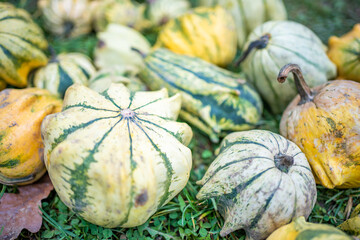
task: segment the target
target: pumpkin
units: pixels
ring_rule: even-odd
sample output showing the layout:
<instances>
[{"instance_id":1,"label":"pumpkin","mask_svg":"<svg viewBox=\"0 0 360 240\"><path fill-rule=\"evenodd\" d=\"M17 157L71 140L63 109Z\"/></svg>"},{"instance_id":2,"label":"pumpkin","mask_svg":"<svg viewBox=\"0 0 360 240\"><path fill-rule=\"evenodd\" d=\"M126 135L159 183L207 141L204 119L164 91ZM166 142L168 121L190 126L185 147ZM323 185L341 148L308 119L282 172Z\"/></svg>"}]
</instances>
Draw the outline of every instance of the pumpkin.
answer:
<instances>
[{"instance_id":1,"label":"pumpkin","mask_svg":"<svg viewBox=\"0 0 360 240\"><path fill-rule=\"evenodd\" d=\"M296 63L303 69L305 77L308 81L309 86L312 87L319 85L336 76L336 66L330 61L325 52L321 40L309 29L301 24L289 21L270 21L256 28L250 35L246 44L247 49L240 60L242 69L270 107L273 113L281 113L289 103L297 94L295 85L292 79L284 84L280 85L276 82L277 75L281 67L290 62Z\"/></svg>"},{"instance_id":2,"label":"pumpkin","mask_svg":"<svg viewBox=\"0 0 360 240\"><path fill-rule=\"evenodd\" d=\"M168 202L185 187L189 177L192 162L190 149L185 146L190 142L192 135L191 128L186 124L175 121L178 115L181 104L181 97L178 93L169 99L166 89L154 92L130 92L123 84L112 84L105 92L99 93L79 84L75 84L67 90L64 100L63 111L57 114L53 114L45 118L42 125L42 131L45 147L44 151L45 159L45 164L55 189L62 201L72 210L91 223L110 228L115 227L134 227L145 223L151 215Z\"/></svg>"},{"instance_id":3,"label":"pumpkin","mask_svg":"<svg viewBox=\"0 0 360 240\"><path fill-rule=\"evenodd\" d=\"M38 4L38 8L42 11L42 15L44 20L44 26L53 34L68 38L76 37L82 35L89 33L91 29L93 7L91 4L90 0L39 0Z\"/></svg>"},{"instance_id":4,"label":"pumpkin","mask_svg":"<svg viewBox=\"0 0 360 240\"><path fill-rule=\"evenodd\" d=\"M30 83L39 88L47 89L53 94L63 99L66 89L70 86L75 83L80 83L87 86L89 79L96 71L90 60L86 55L79 53L63 53L58 55L54 55L50 60L46 66L37 70L32 77Z\"/></svg>"},{"instance_id":5,"label":"pumpkin","mask_svg":"<svg viewBox=\"0 0 360 240\"><path fill-rule=\"evenodd\" d=\"M333 226L325 224L319 224L306 222L304 217L299 217L295 219L290 223L278 229L269 236L266 240L354 240L352 238Z\"/></svg>"},{"instance_id":6,"label":"pumpkin","mask_svg":"<svg viewBox=\"0 0 360 240\"><path fill-rule=\"evenodd\" d=\"M27 79L29 72L38 67L45 65L47 62L47 58L43 52L47 47L47 42L44 37L42 30L33 22L30 15L25 10L16 8L12 5L8 3L0 3L0 45L2 46L0 50L0 83L2 89L6 86L5 82L17 87L26 87L27 83Z\"/></svg>"},{"instance_id":7,"label":"pumpkin","mask_svg":"<svg viewBox=\"0 0 360 240\"><path fill-rule=\"evenodd\" d=\"M142 57L137 53L130 49L135 48L142 51L144 53L148 53L150 50L150 44L145 37L135 30L128 27L117 24L109 24L105 32L98 32L97 36L99 40L97 46L94 51L95 64L99 69L120 65L131 68L136 67L139 72L141 66L143 66L143 62Z\"/></svg>"},{"instance_id":8,"label":"pumpkin","mask_svg":"<svg viewBox=\"0 0 360 240\"><path fill-rule=\"evenodd\" d=\"M96 6L96 10L94 13L94 24L96 31L104 31L109 23L113 23L122 25L130 27L140 31L148 27L150 23L145 19L144 14L146 8L145 4L138 4L133 2L129 0L99 0L95 2Z\"/></svg>"},{"instance_id":9,"label":"pumpkin","mask_svg":"<svg viewBox=\"0 0 360 240\"><path fill-rule=\"evenodd\" d=\"M138 77L138 70L134 67L118 65L119 66L115 66L103 69L99 71L90 78L89 83L89 88L94 90L98 92L102 92L109 88L112 83L121 83L123 84L132 91L142 91L147 89L144 83L142 83Z\"/></svg>"},{"instance_id":10,"label":"pumpkin","mask_svg":"<svg viewBox=\"0 0 360 240\"><path fill-rule=\"evenodd\" d=\"M357 205L351 214L349 219L348 219L338 226L340 229L358 237L360 236L360 204L358 205Z\"/></svg>"},{"instance_id":11,"label":"pumpkin","mask_svg":"<svg viewBox=\"0 0 360 240\"><path fill-rule=\"evenodd\" d=\"M0 79L0 91L6 88L6 84L7 86L6 82Z\"/></svg>"},{"instance_id":12,"label":"pumpkin","mask_svg":"<svg viewBox=\"0 0 360 240\"><path fill-rule=\"evenodd\" d=\"M285 81L289 73L293 72L295 81L299 94L289 105L284 112L280 124L280 132L283 136L296 143L302 150L305 154L311 166L317 182L328 188L349 188L360 187L360 112L359 108L360 102L360 83L346 80L340 80L332 81L314 88L310 89L306 83L302 74L299 66L295 64L290 64L283 67L280 71L278 81L282 82Z\"/></svg>"},{"instance_id":13,"label":"pumpkin","mask_svg":"<svg viewBox=\"0 0 360 240\"><path fill-rule=\"evenodd\" d=\"M254 239L259 240L264 239L276 229L288 223L292 218L302 216L308 217L316 201L316 184L309 165L304 154L296 145L278 134L263 130L251 130L253 131L234 132L225 137L220 146L219 154L209 167L203 178L198 182L202 187L196 197L200 200L214 197L218 202L218 207L225 221L220 234L223 237L236 230L244 229L248 239Z\"/></svg>"},{"instance_id":14,"label":"pumpkin","mask_svg":"<svg viewBox=\"0 0 360 240\"><path fill-rule=\"evenodd\" d=\"M0 92L0 114L1 118L0 125L0 183L8 185L23 185L32 183L39 179L46 171L43 161L43 144L40 133L40 126L43 119L46 115L57 112L61 110L61 101L50 94L47 90L31 88L25 89L6 89Z\"/></svg>"},{"instance_id":15,"label":"pumpkin","mask_svg":"<svg viewBox=\"0 0 360 240\"><path fill-rule=\"evenodd\" d=\"M228 10L234 18L236 25L236 30L238 41L238 47L243 48L247 38L250 33L258 26L268 21L273 20L287 20L287 13L284 4L282 0L200 0L200 5L205 6L214 6L218 4Z\"/></svg>"},{"instance_id":16,"label":"pumpkin","mask_svg":"<svg viewBox=\"0 0 360 240\"><path fill-rule=\"evenodd\" d=\"M150 0L148 4L148 16L153 26L158 26L162 25L166 23L170 20L179 16L186 12L190 9L190 2L187 0L174 0L170 1L166 0Z\"/></svg>"},{"instance_id":17,"label":"pumpkin","mask_svg":"<svg viewBox=\"0 0 360 240\"><path fill-rule=\"evenodd\" d=\"M187 13L168 22L160 32L154 48L162 47L167 48L176 53L199 57L207 61L220 66L225 66L231 62L234 58L236 53L236 41L235 24L233 18L222 7L218 6L213 8L200 7L193 10L193 12Z\"/></svg>"},{"instance_id":18,"label":"pumpkin","mask_svg":"<svg viewBox=\"0 0 360 240\"><path fill-rule=\"evenodd\" d=\"M171 94L181 93L182 99L182 110L180 113L181 118L198 128L209 136L213 142L217 142L220 135L227 131L244 130L254 128L261 117L262 109L262 103L260 98L256 91L239 75L220 68L198 58L176 54L163 48L152 52L145 57L145 66L140 73L140 77L147 85L150 89L155 90L166 87Z\"/></svg>"},{"instance_id":19,"label":"pumpkin","mask_svg":"<svg viewBox=\"0 0 360 240\"><path fill-rule=\"evenodd\" d=\"M329 46L328 55L332 62L334 62L337 67L338 71L338 79L345 79L352 80L360 82L360 24L356 24L350 32L346 34L339 38L334 36L330 37L329 42Z\"/></svg>"}]
</instances>

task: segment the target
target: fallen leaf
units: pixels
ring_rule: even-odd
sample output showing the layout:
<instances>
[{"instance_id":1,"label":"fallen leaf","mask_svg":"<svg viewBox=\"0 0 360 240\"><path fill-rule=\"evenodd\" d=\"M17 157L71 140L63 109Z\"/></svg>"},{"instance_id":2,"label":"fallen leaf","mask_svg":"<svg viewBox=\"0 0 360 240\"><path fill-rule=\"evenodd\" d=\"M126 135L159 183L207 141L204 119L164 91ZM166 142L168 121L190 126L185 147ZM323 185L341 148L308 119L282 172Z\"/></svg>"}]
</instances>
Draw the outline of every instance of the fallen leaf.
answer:
<instances>
[{"instance_id":1,"label":"fallen leaf","mask_svg":"<svg viewBox=\"0 0 360 240\"><path fill-rule=\"evenodd\" d=\"M47 173L46 175L36 182L30 185L18 187L19 194L9 193L4 194L0 201L0 239L16 239L24 228L35 234L40 230L42 223L42 217L39 208L41 205L41 200L47 197L53 188L53 186Z\"/></svg>"}]
</instances>

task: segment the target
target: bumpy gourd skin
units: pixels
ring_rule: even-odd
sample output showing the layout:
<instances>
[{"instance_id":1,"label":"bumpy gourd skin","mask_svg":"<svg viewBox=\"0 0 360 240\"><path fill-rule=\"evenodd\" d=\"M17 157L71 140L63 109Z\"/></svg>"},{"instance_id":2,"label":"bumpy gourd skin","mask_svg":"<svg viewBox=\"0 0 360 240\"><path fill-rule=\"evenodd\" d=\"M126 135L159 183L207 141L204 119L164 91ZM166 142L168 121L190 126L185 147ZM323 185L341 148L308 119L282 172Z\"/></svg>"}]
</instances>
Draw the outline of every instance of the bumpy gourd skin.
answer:
<instances>
[{"instance_id":1,"label":"bumpy gourd skin","mask_svg":"<svg viewBox=\"0 0 360 240\"><path fill-rule=\"evenodd\" d=\"M27 78L30 71L47 63L47 57L43 52L47 47L47 42L42 31L32 20L30 15L25 10L16 8L12 5L8 3L0 3L0 44L2 47L0 50L0 79L16 87L26 87L27 83Z\"/></svg>"},{"instance_id":2,"label":"bumpy gourd skin","mask_svg":"<svg viewBox=\"0 0 360 240\"><path fill-rule=\"evenodd\" d=\"M333 81L317 87L312 91L314 95L313 100L299 105L300 96L297 96L286 109L281 120L280 127L280 133L287 138L295 142L302 150L305 153L314 173L317 182L328 188L349 188L360 187L360 108L360 84L352 81L340 80Z\"/></svg>"},{"instance_id":3,"label":"bumpy gourd skin","mask_svg":"<svg viewBox=\"0 0 360 240\"><path fill-rule=\"evenodd\" d=\"M282 227L278 229L269 236L266 240L352 240L353 238L347 235L338 229L330 225L322 224L318 224L306 222L304 217L299 217L294 220L289 224Z\"/></svg>"},{"instance_id":4,"label":"bumpy gourd skin","mask_svg":"<svg viewBox=\"0 0 360 240\"><path fill-rule=\"evenodd\" d=\"M130 92L123 84L112 84L105 92L99 93L79 84L75 84L67 90L64 101L63 109L61 113L51 115L44 119L42 126L42 131L45 147L45 163L54 187L62 201L70 208L88 221L104 227L132 227L142 225L159 208L170 200L185 187L189 177L192 163L191 152L186 146L192 138L191 128L187 124L175 122L181 106L181 98L178 94L169 98L166 89L154 92Z\"/></svg>"},{"instance_id":5,"label":"bumpy gourd skin","mask_svg":"<svg viewBox=\"0 0 360 240\"><path fill-rule=\"evenodd\" d=\"M24 90L7 89L0 92L0 114L1 118L0 125L0 183L11 185L15 184L20 185L28 184L33 182L40 178L46 171L43 161L43 144L40 133L40 126L43 119L46 115L61 111L62 102L50 94L47 90L33 88L23 89Z\"/></svg>"},{"instance_id":6,"label":"bumpy gourd skin","mask_svg":"<svg viewBox=\"0 0 360 240\"><path fill-rule=\"evenodd\" d=\"M350 32L344 35L340 38L333 36L329 39L329 48L328 55L332 62L334 62L337 67L338 71L338 79L345 79L352 80L360 82L360 24L356 24Z\"/></svg>"},{"instance_id":7,"label":"bumpy gourd skin","mask_svg":"<svg viewBox=\"0 0 360 240\"><path fill-rule=\"evenodd\" d=\"M176 53L199 57L204 60L220 66L225 66L233 60L236 54L237 40L234 21L231 15L226 12L226 10L219 6L212 8L208 8L204 7L196 8L193 12L185 14L168 22L160 33L154 48L165 47Z\"/></svg>"}]
</instances>

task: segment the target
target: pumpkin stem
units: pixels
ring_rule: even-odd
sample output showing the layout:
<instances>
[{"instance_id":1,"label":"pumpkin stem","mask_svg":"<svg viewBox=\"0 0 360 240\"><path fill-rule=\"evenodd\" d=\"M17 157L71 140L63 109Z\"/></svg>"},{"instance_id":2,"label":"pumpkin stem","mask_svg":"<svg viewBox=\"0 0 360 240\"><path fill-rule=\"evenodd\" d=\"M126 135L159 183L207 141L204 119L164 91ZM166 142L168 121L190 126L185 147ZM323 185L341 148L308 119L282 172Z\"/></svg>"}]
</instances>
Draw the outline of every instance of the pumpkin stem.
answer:
<instances>
[{"instance_id":1,"label":"pumpkin stem","mask_svg":"<svg viewBox=\"0 0 360 240\"><path fill-rule=\"evenodd\" d=\"M259 49L267 48L266 47L267 45L271 36L270 34L265 34L257 40L254 41L250 43L249 47L248 47L240 58L235 62L235 66L237 66L246 59L246 58L254 48Z\"/></svg>"},{"instance_id":2,"label":"pumpkin stem","mask_svg":"<svg viewBox=\"0 0 360 240\"><path fill-rule=\"evenodd\" d=\"M304 80L300 67L296 64L287 64L281 68L277 78L278 82L283 83L287 78L290 72L292 72L294 77L295 83L297 90L298 91L301 98L299 105L313 100L313 94L311 90Z\"/></svg>"},{"instance_id":3,"label":"pumpkin stem","mask_svg":"<svg viewBox=\"0 0 360 240\"><path fill-rule=\"evenodd\" d=\"M131 46L131 50L136 52L140 54L142 57L142 58L146 58L146 54L140 50L136 48L132 47Z\"/></svg>"},{"instance_id":4,"label":"pumpkin stem","mask_svg":"<svg viewBox=\"0 0 360 240\"><path fill-rule=\"evenodd\" d=\"M294 164L294 158L291 156L280 153L276 155L275 154L274 160L275 158L275 166L281 171L287 173L292 165Z\"/></svg>"},{"instance_id":5,"label":"pumpkin stem","mask_svg":"<svg viewBox=\"0 0 360 240\"><path fill-rule=\"evenodd\" d=\"M70 21L66 21L64 24L64 35L67 39L71 34L71 33L73 30L75 25L74 23Z\"/></svg>"}]
</instances>

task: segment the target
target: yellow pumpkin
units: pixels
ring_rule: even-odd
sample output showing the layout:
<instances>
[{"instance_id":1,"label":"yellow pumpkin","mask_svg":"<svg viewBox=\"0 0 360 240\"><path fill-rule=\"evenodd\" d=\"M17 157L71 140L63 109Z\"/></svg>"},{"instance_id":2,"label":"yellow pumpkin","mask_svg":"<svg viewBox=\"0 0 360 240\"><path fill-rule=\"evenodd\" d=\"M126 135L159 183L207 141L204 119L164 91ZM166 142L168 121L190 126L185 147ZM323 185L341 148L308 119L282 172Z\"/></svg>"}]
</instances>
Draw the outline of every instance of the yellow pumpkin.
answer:
<instances>
[{"instance_id":1,"label":"yellow pumpkin","mask_svg":"<svg viewBox=\"0 0 360 240\"><path fill-rule=\"evenodd\" d=\"M6 89L0 92L0 183L8 185L22 185L32 183L41 177L46 171L43 161L43 143L41 137L40 126L45 116L60 111L63 102L50 94L47 90L34 88L28 88L26 89Z\"/></svg>"},{"instance_id":2,"label":"yellow pumpkin","mask_svg":"<svg viewBox=\"0 0 360 240\"><path fill-rule=\"evenodd\" d=\"M237 46L237 38L235 28L235 23L233 17L223 8L219 6L213 8L207 7L203 7L195 8L193 12L187 13L177 18L173 19L167 23L159 34L157 41L154 48L162 47L167 48L176 53L181 54L198 57L204 60L220 66L225 66L231 62L235 57Z\"/></svg>"},{"instance_id":3,"label":"yellow pumpkin","mask_svg":"<svg viewBox=\"0 0 360 240\"><path fill-rule=\"evenodd\" d=\"M47 42L44 37L42 30L33 22L30 15L25 10L16 8L12 5L8 3L0 3L0 53L0 82L4 81L16 87L26 87L27 83L27 78L30 71L47 63L47 58L43 52L47 47ZM0 83L0 89L6 86L4 83Z\"/></svg>"},{"instance_id":4,"label":"yellow pumpkin","mask_svg":"<svg viewBox=\"0 0 360 240\"><path fill-rule=\"evenodd\" d=\"M358 205L357 205L351 214L349 219L345 221L337 227L340 228L340 229L358 237L360 237L360 204Z\"/></svg>"},{"instance_id":5,"label":"yellow pumpkin","mask_svg":"<svg viewBox=\"0 0 360 240\"><path fill-rule=\"evenodd\" d=\"M330 225L323 224L319 224L306 222L304 217L299 217L294 220L289 224L283 226L272 233L266 240L352 240L352 238L341 231Z\"/></svg>"},{"instance_id":6,"label":"yellow pumpkin","mask_svg":"<svg viewBox=\"0 0 360 240\"><path fill-rule=\"evenodd\" d=\"M324 186L328 188L349 188L360 187L360 90L360 83L346 80L341 80L331 81L311 89L306 84L299 67L294 64L288 64L281 69L279 75L278 80L283 83L290 72L294 73L295 84L298 90L299 94L288 106L283 114L280 124L280 133L290 140L296 143L305 154L312 168L316 181Z\"/></svg>"},{"instance_id":7,"label":"yellow pumpkin","mask_svg":"<svg viewBox=\"0 0 360 240\"><path fill-rule=\"evenodd\" d=\"M356 24L350 32L346 34L339 38L335 36L330 37L329 42L329 46L328 55L332 62L334 62L337 67L338 71L338 79L345 79L352 80L360 82L360 24Z\"/></svg>"}]
</instances>

